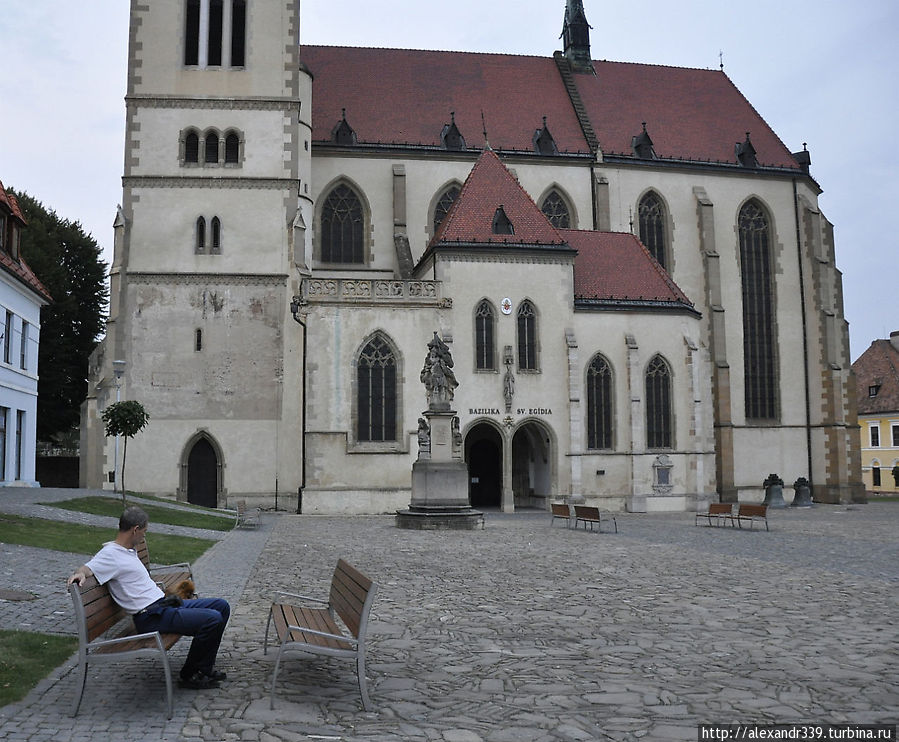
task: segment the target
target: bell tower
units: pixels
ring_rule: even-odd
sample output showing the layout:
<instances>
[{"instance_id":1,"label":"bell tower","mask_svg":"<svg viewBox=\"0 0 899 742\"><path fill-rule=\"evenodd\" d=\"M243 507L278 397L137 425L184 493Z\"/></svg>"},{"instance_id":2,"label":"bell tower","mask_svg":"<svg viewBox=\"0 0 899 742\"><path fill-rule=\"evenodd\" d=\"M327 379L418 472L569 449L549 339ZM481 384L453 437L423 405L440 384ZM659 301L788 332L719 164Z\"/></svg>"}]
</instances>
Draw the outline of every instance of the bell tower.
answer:
<instances>
[{"instance_id":1,"label":"bell tower","mask_svg":"<svg viewBox=\"0 0 899 742\"><path fill-rule=\"evenodd\" d=\"M91 395L83 412L83 435L98 438L96 461L81 463L88 476L85 486L110 486L113 458L97 417L115 397L141 400L154 422L133 445L142 451L129 459L129 485L148 492L175 493L186 501L189 461L178 454L199 430L221 454L217 503L222 506L231 495L266 496L278 490L297 492L300 371L284 359L297 358L299 341L289 310L305 266L311 238L303 227L313 222L309 182L311 171L311 76L300 61L299 0L131 0L122 203L115 221L115 251L110 278L111 299L106 338L92 363ZM260 452L257 482L226 466L238 442L254 441ZM112 368L122 371L115 381Z\"/></svg>"}]
</instances>

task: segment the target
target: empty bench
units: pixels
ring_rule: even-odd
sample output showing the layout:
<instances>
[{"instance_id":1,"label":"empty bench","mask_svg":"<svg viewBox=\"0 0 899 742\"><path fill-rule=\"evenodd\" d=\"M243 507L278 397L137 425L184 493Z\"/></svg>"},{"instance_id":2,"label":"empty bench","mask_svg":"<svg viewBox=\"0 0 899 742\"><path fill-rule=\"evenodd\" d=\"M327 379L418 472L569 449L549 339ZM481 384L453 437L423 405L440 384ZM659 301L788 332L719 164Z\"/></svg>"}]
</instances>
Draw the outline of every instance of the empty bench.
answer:
<instances>
[{"instance_id":1,"label":"empty bench","mask_svg":"<svg viewBox=\"0 0 899 742\"><path fill-rule=\"evenodd\" d=\"M770 530L768 525L767 514L767 505L745 504L740 504L736 515L732 516L732 521L742 529L744 523L748 523L750 529L753 529L755 523L764 523L766 530Z\"/></svg>"},{"instance_id":2,"label":"empty bench","mask_svg":"<svg viewBox=\"0 0 899 742\"><path fill-rule=\"evenodd\" d=\"M571 526L571 514L569 505L566 503L551 503L551 525L554 523L555 519L562 519L566 522L566 526L570 528Z\"/></svg>"},{"instance_id":3,"label":"empty bench","mask_svg":"<svg viewBox=\"0 0 899 742\"><path fill-rule=\"evenodd\" d=\"M729 520L733 526L732 515L732 504L728 503L710 503L707 512L697 512L695 515L695 524L699 525L701 521L706 520L708 526L716 526L727 525Z\"/></svg>"},{"instance_id":4,"label":"empty bench","mask_svg":"<svg viewBox=\"0 0 899 742\"><path fill-rule=\"evenodd\" d=\"M578 523L583 522L586 531L588 523L592 531L595 524L601 533L603 520L607 521L611 520L614 525L614 532L618 533L617 521L614 516L608 513L602 513L598 507L590 506L574 505L575 517L575 522L574 527L577 528Z\"/></svg>"},{"instance_id":5,"label":"empty bench","mask_svg":"<svg viewBox=\"0 0 899 742\"><path fill-rule=\"evenodd\" d=\"M274 602L271 607L265 633L264 653L267 653L269 630L273 625L280 644L272 679L270 707L274 708L275 689L282 658L288 653L306 653L355 660L359 687L363 707L367 712L373 709L368 695L365 674L365 659L366 637L370 610L376 590L373 582L341 558L332 577L328 600L281 592L278 596L316 603L316 607L299 606L292 603ZM343 625L338 624L338 617Z\"/></svg>"},{"instance_id":6,"label":"empty bench","mask_svg":"<svg viewBox=\"0 0 899 742\"><path fill-rule=\"evenodd\" d=\"M77 696L72 716L77 715L85 688L88 665L121 661L128 661L137 656L149 656L158 658L162 665L166 682L168 719L173 717L173 699L171 671L167 652L182 636L178 634L161 634L157 632L137 633L131 618L112 598L106 585L100 585L94 576L85 579L81 586L74 583L68 587L74 605L77 633L79 642L78 657ZM104 693L108 693L115 685L104 681Z\"/></svg>"}]
</instances>

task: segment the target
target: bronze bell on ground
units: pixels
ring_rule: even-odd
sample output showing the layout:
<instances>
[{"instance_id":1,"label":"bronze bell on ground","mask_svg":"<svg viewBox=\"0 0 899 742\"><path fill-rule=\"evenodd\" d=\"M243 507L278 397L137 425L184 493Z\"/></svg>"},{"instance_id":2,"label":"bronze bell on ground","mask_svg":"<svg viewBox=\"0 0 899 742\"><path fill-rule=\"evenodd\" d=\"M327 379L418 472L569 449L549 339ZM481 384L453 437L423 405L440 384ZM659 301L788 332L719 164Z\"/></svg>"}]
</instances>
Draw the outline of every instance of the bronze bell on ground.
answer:
<instances>
[{"instance_id":1,"label":"bronze bell on ground","mask_svg":"<svg viewBox=\"0 0 899 742\"><path fill-rule=\"evenodd\" d=\"M813 504L811 496L810 483L805 477L800 477L793 483L794 493L794 498L790 507L812 507Z\"/></svg>"},{"instance_id":2,"label":"bronze bell on ground","mask_svg":"<svg viewBox=\"0 0 899 742\"><path fill-rule=\"evenodd\" d=\"M764 504L773 509L785 508L786 504L783 498L783 480L776 474L771 473L764 482L765 494Z\"/></svg>"}]
</instances>

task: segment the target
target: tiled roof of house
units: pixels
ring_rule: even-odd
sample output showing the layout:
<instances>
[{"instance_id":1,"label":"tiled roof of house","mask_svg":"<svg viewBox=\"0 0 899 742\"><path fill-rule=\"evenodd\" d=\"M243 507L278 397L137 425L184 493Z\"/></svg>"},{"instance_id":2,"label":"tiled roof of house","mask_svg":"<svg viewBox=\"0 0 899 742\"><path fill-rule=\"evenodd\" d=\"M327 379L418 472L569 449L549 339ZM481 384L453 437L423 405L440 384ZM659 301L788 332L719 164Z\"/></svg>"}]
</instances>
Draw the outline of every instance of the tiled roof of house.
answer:
<instances>
[{"instance_id":1,"label":"tiled roof of house","mask_svg":"<svg viewBox=\"0 0 899 742\"><path fill-rule=\"evenodd\" d=\"M16 259L5 249L0 249L0 267L7 273L11 275L47 301L52 301L52 297L28 265L21 255ZM13 193L7 193L1 181L0 184L0 203L8 209L19 221L23 228L27 223L22 213L17 200Z\"/></svg>"},{"instance_id":2,"label":"tiled roof of house","mask_svg":"<svg viewBox=\"0 0 899 742\"><path fill-rule=\"evenodd\" d=\"M856 377L858 406L858 414L870 414L899 412L899 351L890 340L879 339L872 342L868 349L851 365ZM870 396L869 389L874 386L880 386L876 396Z\"/></svg>"},{"instance_id":3,"label":"tiled roof of house","mask_svg":"<svg viewBox=\"0 0 899 742\"><path fill-rule=\"evenodd\" d=\"M472 169L457 198L441 224L430 244L501 244L544 246L564 246L563 238L493 151L485 149ZM513 226L513 234L496 234L493 230L493 224L497 211L500 207Z\"/></svg>"},{"instance_id":4,"label":"tiled roof of house","mask_svg":"<svg viewBox=\"0 0 899 742\"><path fill-rule=\"evenodd\" d=\"M655 302L674 303L692 307L692 303L638 239L633 234L574 230L559 230L569 245L577 250L574 272L574 294L576 299L625 302Z\"/></svg>"},{"instance_id":5,"label":"tiled roof of house","mask_svg":"<svg viewBox=\"0 0 899 742\"><path fill-rule=\"evenodd\" d=\"M312 119L314 142L331 141L333 128L341 121L343 111L360 144L441 146L441 128L450 123L452 113L468 148L484 147L484 128L492 149L534 151L533 135L542 125L543 115L560 152L588 153L590 149L553 57L540 57L439 51L303 46L300 57L315 76ZM603 153L632 156L632 137L640 134L645 121L659 158L737 164L734 146L749 134L760 165L801 169L787 148L723 72L718 71L599 61L594 63L596 75L576 74L572 76Z\"/></svg>"}]
</instances>

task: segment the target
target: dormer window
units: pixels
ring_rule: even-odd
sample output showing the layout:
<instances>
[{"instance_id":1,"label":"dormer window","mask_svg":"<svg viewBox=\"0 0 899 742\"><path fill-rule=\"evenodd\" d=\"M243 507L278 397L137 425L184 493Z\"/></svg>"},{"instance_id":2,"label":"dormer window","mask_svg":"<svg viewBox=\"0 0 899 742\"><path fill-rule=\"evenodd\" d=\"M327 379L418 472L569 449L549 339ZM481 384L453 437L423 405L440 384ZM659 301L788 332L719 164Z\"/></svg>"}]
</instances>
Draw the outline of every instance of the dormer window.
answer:
<instances>
[{"instance_id":1,"label":"dormer window","mask_svg":"<svg viewBox=\"0 0 899 742\"><path fill-rule=\"evenodd\" d=\"M335 126L332 130L332 140L335 144L346 146L354 146L357 142L357 137L355 131L348 123L346 117L346 109L342 108L342 118Z\"/></svg>"},{"instance_id":2,"label":"dormer window","mask_svg":"<svg viewBox=\"0 0 899 742\"><path fill-rule=\"evenodd\" d=\"M6 232L7 228L7 218L4 213L0 212L0 249L8 249Z\"/></svg>"},{"instance_id":3,"label":"dormer window","mask_svg":"<svg viewBox=\"0 0 899 742\"><path fill-rule=\"evenodd\" d=\"M514 234L514 226L506 214L502 205L500 205L496 210L493 218L492 227L493 234L506 234L510 235Z\"/></svg>"},{"instance_id":4,"label":"dormer window","mask_svg":"<svg viewBox=\"0 0 899 742\"><path fill-rule=\"evenodd\" d=\"M744 142L735 144L735 154L741 166L748 168L757 168L759 165L756 155L756 151L750 140L750 134L746 131L746 138Z\"/></svg>"},{"instance_id":5,"label":"dormer window","mask_svg":"<svg viewBox=\"0 0 899 742\"><path fill-rule=\"evenodd\" d=\"M466 146L464 138L456 125L453 111L451 114L451 123L444 125L441 134L441 142L444 148L448 150L464 150Z\"/></svg>"},{"instance_id":6,"label":"dormer window","mask_svg":"<svg viewBox=\"0 0 899 742\"><path fill-rule=\"evenodd\" d=\"M533 138L534 148L539 154L549 156L558 154L558 149L554 140L546 124L546 115L543 118L543 127L536 130Z\"/></svg>"},{"instance_id":7,"label":"dormer window","mask_svg":"<svg viewBox=\"0 0 899 742\"><path fill-rule=\"evenodd\" d=\"M641 159L656 159L656 155L653 147L653 143L646 129L646 122L642 122L642 131L639 135L632 137L632 148L635 155Z\"/></svg>"},{"instance_id":8,"label":"dormer window","mask_svg":"<svg viewBox=\"0 0 899 742\"><path fill-rule=\"evenodd\" d=\"M870 398L876 397L878 395L880 388L880 384L873 384L868 387L868 394Z\"/></svg>"}]
</instances>

